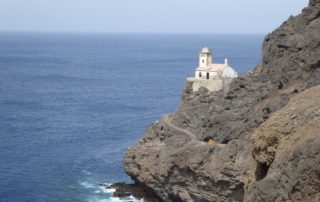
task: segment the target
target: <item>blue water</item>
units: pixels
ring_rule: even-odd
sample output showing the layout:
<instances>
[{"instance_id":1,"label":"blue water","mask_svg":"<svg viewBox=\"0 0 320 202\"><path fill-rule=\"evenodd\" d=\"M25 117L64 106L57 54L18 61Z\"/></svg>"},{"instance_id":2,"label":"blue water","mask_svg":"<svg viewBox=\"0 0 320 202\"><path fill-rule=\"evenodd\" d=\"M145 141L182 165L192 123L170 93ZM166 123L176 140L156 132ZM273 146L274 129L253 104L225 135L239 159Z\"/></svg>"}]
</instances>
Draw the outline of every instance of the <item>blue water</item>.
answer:
<instances>
[{"instance_id":1,"label":"blue water","mask_svg":"<svg viewBox=\"0 0 320 202\"><path fill-rule=\"evenodd\" d=\"M122 169L123 157L127 148L137 142L143 135L148 125L159 118L161 114L173 112L177 109L186 78L192 76L197 65L199 49L207 45L215 51L215 61L223 62L225 57L229 57L229 62L238 72L246 72L260 62L262 35L200 35L166 34L70 34L28 33L0 33L0 201L10 202L77 201L111 201L110 193L97 185L100 183L131 182Z\"/></svg>"}]
</instances>

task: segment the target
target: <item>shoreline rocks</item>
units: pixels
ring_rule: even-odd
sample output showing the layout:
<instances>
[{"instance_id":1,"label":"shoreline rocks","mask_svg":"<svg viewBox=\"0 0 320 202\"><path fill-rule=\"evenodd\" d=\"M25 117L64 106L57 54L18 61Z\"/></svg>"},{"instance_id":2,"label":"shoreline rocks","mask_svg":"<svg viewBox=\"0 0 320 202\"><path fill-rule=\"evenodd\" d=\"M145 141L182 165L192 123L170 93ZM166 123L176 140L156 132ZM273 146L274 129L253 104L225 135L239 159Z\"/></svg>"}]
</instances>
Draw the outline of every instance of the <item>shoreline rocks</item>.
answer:
<instances>
[{"instance_id":1,"label":"shoreline rocks","mask_svg":"<svg viewBox=\"0 0 320 202\"><path fill-rule=\"evenodd\" d=\"M114 189L117 191L113 192L113 197L116 197L121 199L126 198L133 196L135 198L139 200L143 199L144 201L145 202L162 202L162 200L160 199L153 193L141 184L134 184L118 183L114 183L116 184L108 185L101 185L106 187L106 189Z\"/></svg>"}]
</instances>

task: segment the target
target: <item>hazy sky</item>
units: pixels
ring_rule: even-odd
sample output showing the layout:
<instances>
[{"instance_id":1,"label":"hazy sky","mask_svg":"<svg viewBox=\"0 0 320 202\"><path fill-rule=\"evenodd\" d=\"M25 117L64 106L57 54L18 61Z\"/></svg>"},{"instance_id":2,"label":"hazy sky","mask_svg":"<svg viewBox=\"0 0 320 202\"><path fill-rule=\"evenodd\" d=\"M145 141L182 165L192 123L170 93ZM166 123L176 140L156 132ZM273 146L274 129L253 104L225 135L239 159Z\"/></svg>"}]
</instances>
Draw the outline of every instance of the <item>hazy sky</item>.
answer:
<instances>
[{"instance_id":1,"label":"hazy sky","mask_svg":"<svg viewBox=\"0 0 320 202\"><path fill-rule=\"evenodd\" d=\"M39 31L60 31L103 32L201 32L224 33L264 33L269 32L278 26L291 15L296 15L308 4L308 0L0 0L0 30Z\"/></svg>"}]
</instances>

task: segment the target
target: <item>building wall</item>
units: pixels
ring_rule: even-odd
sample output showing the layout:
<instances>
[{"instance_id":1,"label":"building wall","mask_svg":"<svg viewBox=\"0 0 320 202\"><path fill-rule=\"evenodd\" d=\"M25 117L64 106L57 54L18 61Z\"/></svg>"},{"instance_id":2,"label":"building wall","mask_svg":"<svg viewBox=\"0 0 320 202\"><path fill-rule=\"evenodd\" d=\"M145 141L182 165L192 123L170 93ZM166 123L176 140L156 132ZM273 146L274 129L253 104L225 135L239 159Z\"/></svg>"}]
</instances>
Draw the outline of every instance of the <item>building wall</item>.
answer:
<instances>
[{"instance_id":1,"label":"building wall","mask_svg":"<svg viewBox=\"0 0 320 202\"><path fill-rule=\"evenodd\" d=\"M219 75L217 72L209 72L209 79L217 79Z\"/></svg>"},{"instance_id":2,"label":"building wall","mask_svg":"<svg viewBox=\"0 0 320 202\"><path fill-rule=\"evenodd\" d=\"M192 87L193 87L193 91L197 91L202 87L207 89L210 91L216 91L223 90L224 93L228 92L230 84L231 83L233 79L216 79L210 80L195 78L190 78L186 79L190 82L193 82Z\"/></svg>"},{"instance_id":3,"label":"building wall","mask_svg":"<svg viewBox=\"0 0 320 202\"><path fill-rule=\"evenodd\" d=\"M202 86L210 91L217 91L222 89L223 85L223 81L221 79L213 80L198 79L194 79L193 82L193 91L198 91Z\"/></svg>"},{"instance_id":4,"label":"building wall","mask_svg":"<svg viewBox=\"0 0 320 202\"><path fill-rule=\"evenodd\" d=\"M222 73L222 77L229 78L233 78L237 77L237 73L234 69L229 66L228 66L224 68Z\"/></svg>"},{"instance_id":5,"label":"building wall","mask_svg":"<svg viewBox=\"0 0 320 202\"><path fill-rule=\"evenodd\" d=\"M204 71L197 71L195 73L195 78L207 79L207 72ZM218 78L218 73L216 72L209 72L209 79L213 79ZM200 78L199 74L201 72L201 76Z\"/></svg>"}]
</instances>

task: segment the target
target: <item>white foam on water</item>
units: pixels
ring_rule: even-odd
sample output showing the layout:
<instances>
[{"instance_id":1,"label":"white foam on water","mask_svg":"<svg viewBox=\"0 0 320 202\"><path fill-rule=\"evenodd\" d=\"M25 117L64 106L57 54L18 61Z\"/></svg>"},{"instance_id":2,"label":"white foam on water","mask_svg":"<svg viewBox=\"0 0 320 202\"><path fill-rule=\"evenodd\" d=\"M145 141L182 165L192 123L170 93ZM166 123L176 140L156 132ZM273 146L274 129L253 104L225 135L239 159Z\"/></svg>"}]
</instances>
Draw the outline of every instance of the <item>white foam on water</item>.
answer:
<instances>
[{"instance_id":1,"label":"white foam on water","mask_svg":"<svg viewBox=\"0 0 320 202\"><path fill-rule=\"evenodd\" d=\"M86 175L91 175L91 172L87 171L84 171Z\"/></svg>"},{"instance_id":2,"label":"white foam on water","mask_svg":"<svg viewBox=\"0 0 320 202\"><path fill-rule=\"evenodd\" d=\"M104 188L103 191L103 192L108 193L113 193L117 190L115 189L108 189Z\"/></svg>"},{"instance_id":3,"label":"white foam on water","mask_svg":"<svg viewBox=\"0 0 320 202\"><path fill-rule=\"evenodd\" d=\"M105 193L112 194L116 191L116 189L110 188L105 188L110 186L113 184L103 183L104 184L99 186L100 191Z\"/></svg>"},{"instance_id":4,"label":"white foam on water","mask_svg":"<svg viewBox=\"0 0 320 202\"><path fill-rule=\"evenodd\" d=\"M100 185L105 186L107 187L112 185L112 183L100 183Z\"/></svg>"},{"instance_id":5,"label":"white foam on water","mask_svg":"<svg viewBox=\"0 0 320 202\"><path fill-rule=\"evenodd\" d=\"M133 197L132 195L128 197L120 199L121 198L116 197L112 197L112 195L116 190L112 188L105 188L112 185L113 184L108 183L104 183L99 185L95 185L86 181L82 182L80 182L80 185L87 189L92 190L92 195L94 196L89 197L88 202L144 202L144 200L143 199L139 200Z\"/></svg>"},{"instance_id":6,"label":"white foam on water","mask_svg":"<svg viewBox=\"0 0 320 202\"><path fill-rule=\"evenodd\" d=\"M132 195L127 198L131 201L138 202L144 202L144 200L143 199L139 199L141 200L134 198Z\"/></svg>"},{"instance_id":7,"label":"white foam on water","mask_svg":"<svg viewBox=\"0 0 320 202\"><path fill-rule=\"evenodd\" d=\"M89 199L89 201L87 202L144 202L144 200L142 199L140 200L136 199L132 196L129 197L121 199L117 197L112 197L108 199L104 199L98 198L97 197Z\"/></svg>"},{"instance_id":8,"label":"white foam on water","mask_svg":"<svg viewBox=\"0 0 320 202\"><path fill-rule=\"evenodd\" d=\"M94 185L90 183L85 181L86 182L80 182L81 185L86 188L91 189L92 189L96 187Z\"/></svg>"}]
</instances>

